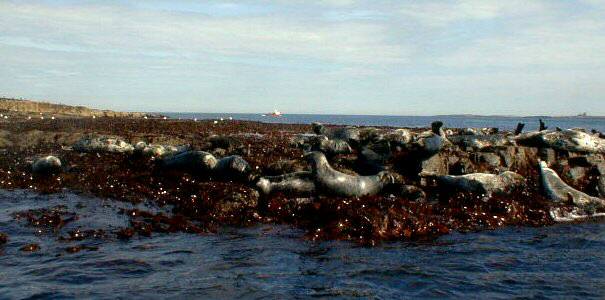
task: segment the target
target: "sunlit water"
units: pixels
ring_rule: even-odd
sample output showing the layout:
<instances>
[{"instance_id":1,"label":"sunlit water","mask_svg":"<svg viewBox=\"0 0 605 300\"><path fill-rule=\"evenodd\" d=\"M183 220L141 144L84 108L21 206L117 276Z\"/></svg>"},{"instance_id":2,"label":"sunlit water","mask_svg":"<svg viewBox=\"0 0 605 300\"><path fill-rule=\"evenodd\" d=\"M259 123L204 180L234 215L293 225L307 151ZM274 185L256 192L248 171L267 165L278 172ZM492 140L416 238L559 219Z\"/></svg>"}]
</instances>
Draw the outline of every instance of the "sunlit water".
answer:
<instances>
[{"instance_id":1,"label":"sunlit water","mask_svg":"<svg viewBox=\"0 0 605 300\"><path fill-rule=\"evenodd\" d=\"M0 258L0 298L79 298L84 297L107 298L121 297L154 298L182 297L189 298L256 298L355 297L386 298L419 297L557 297L599 298L605 294L605 224L597 222L558 225L544 228L506 228L498 230L463 234L457 233L442 237L435 242L419 244L400 242L387 243L373 248L363 248L347 242L314 242L304 239L301 231L284 226L263 225L247 229L223 228L220 233L209 235L177 234L155 234L152 238L138 237L126 242L114 238L67 242L58 241L57 237L72 229L104 228L108 231L127 224L127 217L116 213L118 209L129 205L119 202L83 197L67 193L43 196L25 191L0 191L0 229L11 237L9 243L2 247ZM25 209L55 206L59 204L65 204L80 217L56 233L36 233L36 229L14 221L11 213ZM66 253L65 248L74 245L98 246L96 251L83 250L74 254ZM40 243L41 250L33 253L21 252L20 247L31 242Z\"/></svg>"}]
</instances>

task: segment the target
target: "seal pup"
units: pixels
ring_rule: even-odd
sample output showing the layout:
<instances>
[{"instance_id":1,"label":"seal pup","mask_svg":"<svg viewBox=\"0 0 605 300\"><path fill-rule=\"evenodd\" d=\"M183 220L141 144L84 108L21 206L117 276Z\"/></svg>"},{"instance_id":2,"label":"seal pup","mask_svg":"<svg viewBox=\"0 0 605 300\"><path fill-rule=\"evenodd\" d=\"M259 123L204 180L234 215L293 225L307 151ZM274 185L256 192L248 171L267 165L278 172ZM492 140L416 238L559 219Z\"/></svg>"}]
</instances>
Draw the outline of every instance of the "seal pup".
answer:
<instances>
[{"instance_id":1,"label":"seal pup","mask_svg":"<svg viewBox=\"0 0 605 300\"><path fill-rule=\"evenodd\" d=\"M573 188L564 182L557 174L554 170L550 169L544 161L539 161L539 168L540 182L544 193L547 198L557 203L572 204L574 205L576 209L568 212L558 208L551 209L551 216L556 220L562 220L564 221L570 218L576 218L596 215L597 209L601 210L605 209L605 200L595 197L586 194Z\"/></svg>"},{"instance_id":2,"label":"seal pup","mask_svg":"<svg viewBox=\"0 0 605 300\"><path fill-rule=\"evenodd\" d=\"M498 174L480 173L474 173L463 175L445 175L421 174L422 177L429 177L434 179L441 185L447 186L451 188L455 188L470 192L483 194L490 196L493 194L508 194L516 187L521 186L524 182L525 178L517 173L509 171Z\"/></svg>"},{"instance_id":3,"label":"seal pup","mask_svg":"<svg viewBox=\"0 0 605 300\"><path fill-rule=\"evenodd\" d=\"M307 154L306 157L310 163L316 186L320 189L326 192L337 196L350 197L358 197L378 194L385 186L395 183L395 176L387 172L381 172L376 175L368 176L356 176L343 173L333 169L330 165L326 157L323 153L315 151Z\"/></svg>"},{"instance_id":4,"label":"seal pup","mask_svg":"<svg viewBox=\"0 0 605 300\"><path fill-rule=\"evenodd\" d=\"M44 174L59 173L62 169L62 164L60 159L54 156L46 156L37 159L33 162L32 167L32 172L36 174Z\"/></svg>"},{"instance_id":5,"label":"seal pup","mask_svg":"<svg viewBox=\"0 0 605 300\"><path fill-rule=\"evenodd\" d=\"M312 172L306 171L302 171L276 176L265 176L258 179L256 185L264 195L268 195L275 192L281 192L297 194L311 194L316 192L316 189Z\"/></svg>"}]
</instances>

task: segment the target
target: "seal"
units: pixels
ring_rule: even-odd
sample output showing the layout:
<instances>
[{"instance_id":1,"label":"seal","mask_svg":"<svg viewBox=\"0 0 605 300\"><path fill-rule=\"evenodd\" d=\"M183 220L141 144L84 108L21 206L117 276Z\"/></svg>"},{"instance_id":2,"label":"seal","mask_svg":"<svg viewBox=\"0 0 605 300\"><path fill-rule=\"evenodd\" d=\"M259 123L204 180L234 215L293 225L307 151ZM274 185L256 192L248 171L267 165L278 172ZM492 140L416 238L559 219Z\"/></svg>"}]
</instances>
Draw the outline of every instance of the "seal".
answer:
<instances>
[{"instance_id":1,"label":"seal","mask_svg":"<svg viewBox=\"0 0 605 300\"><path fill-rule=\"evenodd\" d=\"M76 151L81 152L107 152L128 153L133 151L134 147L120 138L116 137L110 137L104 136L95 138L91 137L87 137L83 138L74 144L72 148Z\"/></svg>"},{"instance_id":2,"label":"seal","mask_svg":"<svg viewBox=\"0 0 605 300\"><path fill-rule=\"evenodd\" d=\"M216 166L218 162L216 158L211 154L207 152L203 151L190 150L166 157L158 161L159 166L164 169L170 169L186 171L190 171L196 173L204 173L213 170Z\"/></svg>"},{"instance_id":3,"label":"seal","mask_svg":"<svg viewBox=\"0 0 605 300\"><path fill-rule=\"evenodd\" d=\"M266 176L259 178L259 179L256 185L264 195L268 195L277 192L281 192L306 195L315 193L316 189L312 172L302 171L276 176Z\"/></svg>"},{"instance_id":4,"label":"seal","mask_svg":"<svg viewBox=\"0 0 605 300\"><path fill-rule=\"evenodd\" d=\"M32 165L32 169L33 173L40 174L44 174L59 173L62 168L62 164L59 158L52 156L45 156L35 160Z\"/></svg>"},{"instance_id":5,"label":"seal","mask_svg":"<svg viewBox=\"0 0 605 300\"><path fill-rule=\"evenodd\" d=\"M335 170L330 166L325 154L315 151L307 154L306 157L310 163L315 183L317 188L325 192L336 196L349 197L359 197L378 194L387 185L395 183L395 176L387 172L381 172L377 175L365 176L359 176L349 175Z\"/></svg>"},{"instance_id":6,"label":"seal","mask_svg":"<svg viewBox=\"0 0 605 300\"><path fill-rule=\"evenodd\" d=\"M605 140L596 135L589 134L581 131L568 129L568 130L555 131L547 130L522 134L516 137L515 139L518 144L523 146L544 147L552 148L558 150L576 152L601 153L605 153Z\"/></svg>"},{"instance_id":7,"label":"seal","mask_svg":"<svg viewBox=\"0 0 605 300\"><path fill-rule=\"evenodd\" d=\"M163 156L173 155L180 152L186 151L188 147L177 147L169 145L149 144L141 141L134 145L134 152L138 154L143 154L141 155L148 156L158 158L165 157Z\"/></svg>"},{"instance_id":8,"label":"seal","mask_svg":"<svg viewBox=\"0 0 605 300\"><path fill-rule=\"evenodd\" d=\"M550 169L544 161L539 161L539 168L540 182L544 191L546 196L551 200L555 202L568 203L571 199L571 203L577 206L598 205L605 206L605 200L600 199L586 194L571 187L562 180L554 170Z\"/></svg>"},{"instance_id":9,"label":"seal","mask_svg":"<svg viewBox=\"0 0 605 300\"><path fill-rule=\"evenodd\" d=\"M359 128L353 127L349 127L329 128L320 123L314 122L312 125L313 131L318 135L325 135L330 139L339 140L343 140L349 142L358 143L360 140L360 132Z\"/></svg>"},{"instance_id":10,"label":"seal","mask_svg":"<svg viewBox=\"0 0 605 300\"><path fill-rule=\"evenodd\" d=\"M331 156L339 154L348 154L353 152L352 148L346 141L337 139L338 140L332 140L325 136L321 135L310 140L310 146L311 151L320 151L326 154Z\"/></svg>"},{"instance_id":11,"label":"seal","mask_svg":"<svg viewBox=\"0 0 605 300\"><path fill-rule=\"evenodd\" d=\"M453 144L465 148L471 148L475 150L481 150L503 148L516 145L515 141L507 135L503 134L494 134L490 135L462 135L448 136L448 140Z\"/></svg>"},{"instance_id":12,"label":"seal","mask_svg":"<svg viewBox=\"0 0 605 300\"><path fill-rule=\"evenodd\" d=\"M500 174L478 173L474 173L463 175L443 175L421 174L421 176L433 178L441 185L470 192L484 194L487 196L491 196L493 194L501 194L505 195L510 193L515 187L521 186L524 182L524 177L514 172L506 171Z\"/></svg>"},{"instance_id":13,"label":"seal","mask_svg":"<svg viewBox=\"0 0 605 300\"><path fill-rule=\"evenodd\" d=\"M436 121L431 124L431 131L424 132L419 135L414 143L414 149L422 153L426 157L430 157L440 152L445 145L450 144L443 129L442 130L443 123L440 121Z\"/></svg>"},{"instance_id":14,"label":"seal","mask_svg":"<svg viewBox=\"0 0 605 300\"><path fill-rule=\"evenodd\" d=\"M605 210L605 200L586 194L573 188L564 182L557 174L554 170L550 169L544 161L539 161L539 172L542 189L546 197L550 200L556 203L567 204L571 204L575 206L572 211L566 211L559 208L555 208L551 210L551 216L557 221L565 221L578 218L598 215L600 211Z\"/></svg>"},{"instance_id":15,"label":"seal","mask_svg":"<svg viewBox=\"0 0 605 300\"><path fill-rule=\"evenodd\" d=\"M211 170L216 174L223 177L230 178L238 178L242 179L246 178L251 173L252 169L248 162L239 155L233 155L219 159L216 164Z\"/></svg>"}]
</instances>

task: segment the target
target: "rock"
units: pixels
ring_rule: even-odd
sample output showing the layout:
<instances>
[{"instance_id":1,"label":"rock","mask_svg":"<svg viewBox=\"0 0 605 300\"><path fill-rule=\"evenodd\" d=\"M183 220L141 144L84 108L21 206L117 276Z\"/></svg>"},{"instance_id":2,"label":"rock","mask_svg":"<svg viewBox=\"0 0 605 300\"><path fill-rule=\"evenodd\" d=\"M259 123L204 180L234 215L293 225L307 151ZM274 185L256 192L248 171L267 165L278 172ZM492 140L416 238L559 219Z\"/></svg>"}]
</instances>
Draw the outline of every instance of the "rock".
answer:
<instances>
[{"instance_id":1,"label":"rock","mask_svg":"<svg viewBox=\"0 0 605 300\"><path fill-rule=\"evenodd\" d=\"M497 168L501 167L502 163L500 156L494 153L484 152L480 152L482 153L478 153L478 158L479 162L485 163L492 168Z\"/></svg>"},{"instance_id":2,"label":"rock","mask_svg":"<svg viewBox=\"0 0 605 300\"><path fill-rule=\"evenodd\" d=\"M36 174L46 174L59 173L62 169L62 165L61 160L54 156L47 156L36 159L32 165L32 172Z\"/></svg>"},{"instance_id":3,"label":"rock","mask_svg":"<svg viewBox=\"0 0 605 300\"><path fill-rule=\"evenodd\" d=\"M583 167L573 167L569 169L568 175L569 179L576 183L584 179L587 173L587 169Z\"/></svg>"},{"instance_id":4,"label":"rock","mask_svg":"<svg viewBox=\"0 0 605 300\"><path fill-rule=\"evenodd\" d=\"M265 172L270 175L281 175L289 173L299 172L305 170L305 165L299 160L291 160L281 159L277 161L272 163L271 163L265 168Z\"/></svg>"},{"instance_id":5,"label":"rock","mask_svg":"<svg viewBox=\"0 0 605 300\"><path fill-rule=\"evenodd\" d=\"M433 156L421 162L421 169L420 173L428 173L441 175L445 175L449 174L449 167L447 161L447 154L438 154Z\"/></svg>"},{"instance_id":6,"label":"rock","mask_svg":"<svg viewBox=\"0 0 605 300\"><path fill-rule=\"evenodd\" d=\"M40 250L40 246L38 244L32 243L34 244L29 244L24 246L20 248L21 251L26 252L35 252L39 250Z\"/></svg>"},{"instance_id":7,"label":"rock","mask_svg":"<svg viewBox=\"0 0 605 300\"><path fill-rule=\"evenodd\" d=\"M230 136L224 136L214 135L208 138L208 144L209 149L221 148L226 150L228 152L226 153L231 153L236 149L243 147L243 143L238 139L234 137Z\"/></svg>"},{"instance_id":8,"label":"rock","mask_svg":"<svg viewBox=\"0 0 605 300\"><path fill-rule=\"evenodd\" d=\"M401 196L410 200L418 202L425 202L426 200L426 195L424 191L420 188L416 186L412 185L404 185L401 187L400 194Z\"/></svg>"},{"instance_id":9,"label":"rock","mask_svg":"<svg viewBox=\"0 0 605 300\"><path fill-rule=\"evenodd\" d=\"M247 189L240 191L234 191L219 200L215 203L214 208L219 215L226 216L238 215L244 210L253 210L257 208L258 204L259 194L256 190L247 188Z\"/></svg>"}]
</instances>

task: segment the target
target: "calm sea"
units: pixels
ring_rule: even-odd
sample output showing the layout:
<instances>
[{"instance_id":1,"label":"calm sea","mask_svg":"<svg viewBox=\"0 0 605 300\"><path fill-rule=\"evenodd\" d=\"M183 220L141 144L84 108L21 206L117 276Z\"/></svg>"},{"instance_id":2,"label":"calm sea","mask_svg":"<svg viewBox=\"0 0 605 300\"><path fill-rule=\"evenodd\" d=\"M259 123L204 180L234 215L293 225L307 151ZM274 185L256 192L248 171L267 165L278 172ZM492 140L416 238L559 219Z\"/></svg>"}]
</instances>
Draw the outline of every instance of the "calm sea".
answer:
<instances>
[{"instance_id":1,"label":"calm sea","mask_svg":"<svg viewBox=\"0 0 605 300\"><path fill-rule=\"evenodd\" d=\"M365 115L325 115L303 114L288 114L278 117L264 116L260 114L214 113L161 113L172 118L191 119L226 119L231 118L239 120L259 121L269 123L308 124L315 122L330 124L349 125L380 126L407 127L429 127L430 123L437 120L443 121L446 127L456 128L477 127L496 127L502 129L514 130L519 122L526 123L525 130L536 130L539 125L538 119L542 119L551 128L559 127L565 129L578 127L590 130L594 129L605 132L605 118L593 117L516 117L490 116L470 116L455 115L433 116L387 116Z\"/></svg>"}]
</instances>

